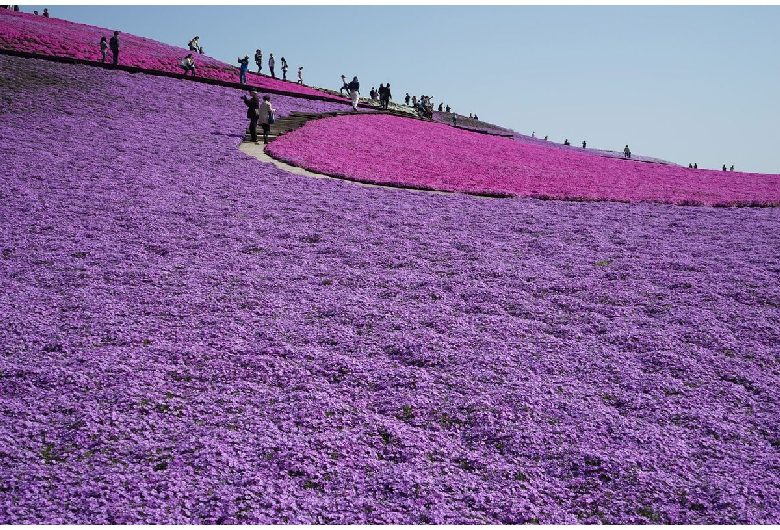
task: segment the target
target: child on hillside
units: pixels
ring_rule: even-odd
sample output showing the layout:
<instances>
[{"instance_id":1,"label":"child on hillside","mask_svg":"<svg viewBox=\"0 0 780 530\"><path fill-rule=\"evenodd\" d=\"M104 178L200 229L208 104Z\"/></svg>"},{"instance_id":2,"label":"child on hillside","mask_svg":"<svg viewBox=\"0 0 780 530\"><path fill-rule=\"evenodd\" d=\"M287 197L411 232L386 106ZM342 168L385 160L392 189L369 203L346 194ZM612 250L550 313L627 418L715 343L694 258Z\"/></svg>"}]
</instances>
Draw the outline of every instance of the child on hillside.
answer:
<instances>
[{"instance_id":1,"label":"child on hillside","mask_svg":"<svg viewBox=\"0 0 780 530\"><path fill-rule=\"evenodd\" d=\"M100 40L100 45L99 43L101 55L101 62L105 63L106 61L108 49L108 44L106 36L102 36Z\"/></svg>"},{"instance_id":2,"label":"child on hillside","mask_svg":"<svg viewBox=\"0 0 780 530\"><path fill-rule=\"evenodd\" d=\"M180 64L184 71L184 76L186 76L188 72L191 72L193 77L196 75L196 68L192 52L191 54L190 52L181 62Z\"/></svg>"}]
</instances>

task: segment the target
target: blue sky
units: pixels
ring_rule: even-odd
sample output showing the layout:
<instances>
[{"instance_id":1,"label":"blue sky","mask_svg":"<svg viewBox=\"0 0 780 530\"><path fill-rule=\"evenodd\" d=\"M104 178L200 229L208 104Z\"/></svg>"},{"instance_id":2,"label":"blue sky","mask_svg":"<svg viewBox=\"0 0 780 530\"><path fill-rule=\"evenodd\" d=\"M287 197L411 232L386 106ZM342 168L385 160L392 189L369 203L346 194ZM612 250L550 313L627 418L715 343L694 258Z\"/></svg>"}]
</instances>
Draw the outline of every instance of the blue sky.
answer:
<instances>
[{"instance_id":1,"label":"blue sky","mask_svg":"<svg viewBox=\"0 0 780 530\"><path fill-rule=\"evenodd\" d=\"M780 7L531 7L434 7L412 6L370 7L247 6L239 7L149 7L54 6L52 16L108 27L183 46L197 33L208 55L230 62L259 48L287 58L293 72L303 64L306 83L338 89L341 74L358 75L365 90L390 80L396 101L406 92L430 94L464 114L475 112L483 119L524 132L578 144L585 138L591 147L621 149L627 142L635 153L714 168L724 163L745 171L780 172Z\"/></svg>"}]
</instances>

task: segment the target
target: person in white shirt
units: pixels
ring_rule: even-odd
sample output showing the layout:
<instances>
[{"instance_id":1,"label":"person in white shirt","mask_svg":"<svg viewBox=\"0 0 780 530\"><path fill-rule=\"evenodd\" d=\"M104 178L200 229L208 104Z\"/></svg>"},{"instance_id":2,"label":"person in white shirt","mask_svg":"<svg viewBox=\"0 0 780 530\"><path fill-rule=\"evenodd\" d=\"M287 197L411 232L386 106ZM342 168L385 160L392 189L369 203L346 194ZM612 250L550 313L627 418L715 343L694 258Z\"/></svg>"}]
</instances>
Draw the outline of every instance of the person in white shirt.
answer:
<instances>
[{"instance_id":1,"label":"person in white shirt","mask_svg":"<svg viewBox=\"0 0 780 530\"><path fill-rule=\"evenodd\" d=\"M262 126L264 144L268 144L268 135L270 131L270 126L273 121L275 121L275 110L272 106L268 95L263 96L263 100L258 109L258 122Z\"/></svg>"},{"instance_id":2,"label":"person in white shirt","mask_svg":"<svg viewBox=\"0 0 780 530\"><path fill-rule=\"evenodd\" d=\"M191 72L193 77L196 75L196 67L192 53L190 53L182 60L180 64L184 71L184 75L186 76L188 72Z\"/></svg>"}]
</instances>

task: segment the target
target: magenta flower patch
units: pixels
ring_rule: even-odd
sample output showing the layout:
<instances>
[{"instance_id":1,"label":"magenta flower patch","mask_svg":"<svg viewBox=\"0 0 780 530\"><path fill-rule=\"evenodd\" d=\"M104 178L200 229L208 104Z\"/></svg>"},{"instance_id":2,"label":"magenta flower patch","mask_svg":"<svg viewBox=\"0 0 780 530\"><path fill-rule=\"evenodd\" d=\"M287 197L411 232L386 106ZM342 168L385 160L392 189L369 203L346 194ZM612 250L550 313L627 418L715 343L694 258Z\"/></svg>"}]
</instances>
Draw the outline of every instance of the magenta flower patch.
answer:
<instances>
[{"instance_id":1,"label":"magenta flower patch","mask_svg":"<svg viewBox=\"0 0 780 530\"><path fill-rule=\"evenodd\" d=\"M23 13L17 13L0 8L0 48L58 56L99 61L101 57L98 43L102 35L110 39L113 32L109 29ZM120 64L167 72L182 73L179 63L189 52L186 48L169 45L123 32L120 36ZM238 68L207 56L195 54L198 76L224 81L239 82ZM257 87L289 92L294 94L327 95L319 90L250 72L246 75L248 84Z\"/></svg>"},{"instance_id":2,"label":"magenta flower patch","mask_svg":"<svg viewBox=\"0 0 780 530\"><path fill-rule=\"evenodd\" d=\"M679 204L780 206L780 175L773 175L689 169L674 165L623 160L532 142L473 133L445 125L384 115L363 115L332 118L308 123L305 127L284 136L269 146L268 151L274 156L311 170L365 182L428 189L521 197L638 202L646 201Z\"/></svg>"}]
</instances>

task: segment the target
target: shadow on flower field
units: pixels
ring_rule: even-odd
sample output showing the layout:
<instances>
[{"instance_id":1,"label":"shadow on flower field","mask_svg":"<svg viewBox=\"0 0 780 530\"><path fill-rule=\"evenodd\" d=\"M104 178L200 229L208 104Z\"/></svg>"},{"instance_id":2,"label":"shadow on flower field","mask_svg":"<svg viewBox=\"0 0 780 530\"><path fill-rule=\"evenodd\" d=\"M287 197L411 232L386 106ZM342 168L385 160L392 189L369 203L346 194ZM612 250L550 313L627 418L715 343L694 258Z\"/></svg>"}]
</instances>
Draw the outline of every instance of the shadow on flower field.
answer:
<instances>
[{"instance_id":1,"label":"shadow on flower field","mask_svg":"<svg viewBox=\"0 0 780 530\"><path fill-rule=\"evenodd\" d=\"M0 202L0 523L772 523L780 520L780 411L776 346L780 341L780 210L692 207L639 203L510 200L488 201L462 195L418 194L293 175L242 154L235 149L246 122L238 91L172 79L0 56L0 142L3 146ZM278 113L336 111L340 105L275 96ZM47 90L16 81L28 75L56 78L61 90Z\"/></svg>"}]
</instances>

